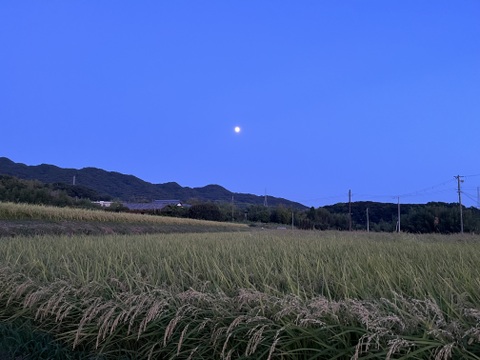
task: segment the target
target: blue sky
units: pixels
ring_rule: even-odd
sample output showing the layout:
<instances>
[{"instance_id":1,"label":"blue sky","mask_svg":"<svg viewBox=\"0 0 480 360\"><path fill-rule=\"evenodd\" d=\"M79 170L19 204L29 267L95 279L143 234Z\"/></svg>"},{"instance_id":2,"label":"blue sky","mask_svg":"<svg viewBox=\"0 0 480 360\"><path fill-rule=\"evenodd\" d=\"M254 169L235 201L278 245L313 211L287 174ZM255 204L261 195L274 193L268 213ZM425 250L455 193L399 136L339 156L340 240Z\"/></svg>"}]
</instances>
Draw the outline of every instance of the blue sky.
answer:
<instances>
[{"instance_id":1,"label":"blue sky","mask_svg":"<svg viewBox=\"0 0 480 360\"><path fill-rule=\"evenodd\" d=\"M458 200L454 175L464 175L464 203L468 206L477 205L477 188L480 184L480 2L476 0L446 1L122 1L5 1L0 2L0 114L1 130L0 155L31 166L45 163L70 168L95 167L134 175L152 183L177 182L183 186L198 187L217 183L232 191L285 197L312 207L346 201L349 188L354 199L390 202L417 203ZM243 129L238 135L232 130L238 125Z\"/></svg>"}]
</instances>

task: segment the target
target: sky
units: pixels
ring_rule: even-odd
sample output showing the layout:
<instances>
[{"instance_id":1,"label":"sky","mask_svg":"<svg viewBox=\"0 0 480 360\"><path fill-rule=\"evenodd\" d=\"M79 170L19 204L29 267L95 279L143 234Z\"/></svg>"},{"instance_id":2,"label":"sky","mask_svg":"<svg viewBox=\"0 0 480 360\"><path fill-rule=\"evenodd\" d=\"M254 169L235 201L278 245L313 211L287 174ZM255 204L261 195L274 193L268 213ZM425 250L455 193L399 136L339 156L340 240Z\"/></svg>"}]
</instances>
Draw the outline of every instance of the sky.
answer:
<instances>
[{"instance_id":1,"label":"sky","mask_svg":"<svg viewBox=\"0 0 480 360\"><path fill-rule=\"evenodd\" d=\"M458 202L456 175L462 175L462 202L467 206L476 206L480 176L480 0L418 0L212 1L110 1L30 1L4 0L0 2L0 155L27 165L51 164L67 168L95 167L136 176L151 183L175 182L193 188L217 183L231 191L281 197L315 207L347 201L350 189L353 201L424 203L431 201Z\"/></svg>"}]
</instances>

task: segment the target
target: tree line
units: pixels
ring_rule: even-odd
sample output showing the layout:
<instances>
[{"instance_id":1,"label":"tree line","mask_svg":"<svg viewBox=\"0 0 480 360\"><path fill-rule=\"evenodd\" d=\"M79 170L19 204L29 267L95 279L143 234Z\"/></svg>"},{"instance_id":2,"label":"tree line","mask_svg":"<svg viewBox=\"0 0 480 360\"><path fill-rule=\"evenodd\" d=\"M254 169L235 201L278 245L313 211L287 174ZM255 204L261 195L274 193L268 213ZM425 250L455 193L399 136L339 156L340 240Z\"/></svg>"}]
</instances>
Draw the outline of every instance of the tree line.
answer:
<instances>
[{"instance_id":1,"label":"tree line","mask_svg":"<svg viewBox=\"0 0 480 360\"><path fill-rule=\"evenodd\" d=\"M226 203L198 203L188 208L168 207L162 210L161 214L169 216L176 216L218 221L232 221L262 224L272 223L291 226L292 222L296 229L316 230L335 230L346 231L350 229L360 231L386 232L396 232L399 225L401 231L413 233L438 233L447 234L460 232L460 218L458 204L452 203L431 202L426 204L406 204L400 206L400 225L398 219L398 205L391 203L361 202L353 202L351 206L351 213L347 203L343 203L305 210L292 209L281 205L273 207L267 207L260 205L251 205L244 207L236 207ZM480 210L474 207L467 208L463 207L463 215L464 231L471 233L480 233Z\"/></svg>"},{"instance_id":2,"label":"tree line","mask_svg":"<svg viewBox=\"0 0 480 360\"><path fill-rule=\"evenodd\" d=\"M438 233L447 234L460 232L460 216L459 205L455 203L431 202L424 204L400 204L400 221L398 221L398 205L390 203L365 202L352 202L349 216L349 203L340 203L316 209L312 208L307 211L307 219L304 220L303 228L309 227L324 230L329 229L348 230L351 224L352 230L366 230L368 225L369 231L384 232L393 232L397 230L399 225L401 231L413 233ZM480 210L474 207L467 208L463 207L464 232L480 233Z\"/></svg>"},{"instance_id":3,"label":"tree line","mask_svg":"<svg viewBox=\"0 0 480 360\"><path fill-rule=\"evenodd\" d=\"M62 183L45 184L39 181L33 180L22 180L12 176L6 175L0 175L0 201L7 202L39 204L57 206L63 207L67 206L71 207L96 208L92 201L103 200L110 200L109 196L102 196L98 194L93 190L81 186L69 185Z\"/></svg>"},{"instance_id":4,"label":"tree line","mask_svg":"<svg viewBox=\"0 0 480 360\"><path fill-rule=\"evenodd\" d=\"M209 202L192 200L191 205L182 207L174 206L167 206L158 213L160 215L217 221L244 222L253 225L274 224L289 225L293 224L295 228L309 230L337 230L346 231L350 229L360 231L368 230L378 232L395 232L399 225L397 204L372 202L365 201L349 203L339 203L332 205L304 210L289 208L283 205L268 207L262 205L234 204L223 202ZM98 207L91 201L112 201L111 197L101 195L89 188L61 183L46 184L33 180L23 180L7 175L0 175L0 201L18 202L49 205L93 208ZM438 233L447 234L460 232L460 219L458 203L431 202L426 204L401 204L400 209L400 231L414 233ZM480 210L474 207L463 207L464 232L480 233ZM103 209L112 211L129 211L118 202L109 209Z\"/></svg>"}]
</instances>

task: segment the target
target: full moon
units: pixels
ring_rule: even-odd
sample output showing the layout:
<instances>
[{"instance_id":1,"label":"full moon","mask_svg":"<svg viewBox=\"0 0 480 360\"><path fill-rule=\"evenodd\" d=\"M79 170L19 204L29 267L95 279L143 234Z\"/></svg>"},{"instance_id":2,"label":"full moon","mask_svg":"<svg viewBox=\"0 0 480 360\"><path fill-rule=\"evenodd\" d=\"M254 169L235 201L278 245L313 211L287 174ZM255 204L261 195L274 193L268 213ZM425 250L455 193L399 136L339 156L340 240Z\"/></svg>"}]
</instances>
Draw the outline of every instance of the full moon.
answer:
<instances>
[{"instance_id":1,"label":"full moon","mask_svg":"<svg viewBox=\"0 0 480 360\"><path fill-rule=\"evenodd\" d=\"M242 130L241 129L239 126L236 126L234 129L235 132L238 133Z\"/></svg>"}]
</instances>

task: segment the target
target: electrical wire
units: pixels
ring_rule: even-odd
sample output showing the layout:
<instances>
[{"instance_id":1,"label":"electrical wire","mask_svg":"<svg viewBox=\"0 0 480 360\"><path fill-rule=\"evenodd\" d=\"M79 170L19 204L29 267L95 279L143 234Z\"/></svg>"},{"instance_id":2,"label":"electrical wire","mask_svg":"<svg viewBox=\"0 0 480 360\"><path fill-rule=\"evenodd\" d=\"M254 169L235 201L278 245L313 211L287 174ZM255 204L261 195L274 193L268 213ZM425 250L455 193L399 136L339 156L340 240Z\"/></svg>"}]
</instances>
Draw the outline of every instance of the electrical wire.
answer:
<instances>
[{"instance_id":1,"label":"electrical wire","mask_svg":"<svg viewBox=\"0 0 480 360\"><path fill-rule=\"evenodd\" d=\"M398 197L408 197L420 195L420 194L425 193L432 194L427 192L429 192L429 191L455 181L452 179L449 180L445 181L436 185L435 185L412 192L403 194L402 195L398 195Z\"/></svg>"},{"instance_id":2,"label":"electrical wire","mask_svg":"<svg viewBox=\"0 0 480 360\"><path fill-rule=\"evenodd\" d=\"M443 186L458 182L454 179L450 179L440 183L418 190L398 195L383 195L361 194L352 193L352 198L355 197L357 202L359 198L360 199L366 199L362 201L370 201L373 199L394 199L403 198L422 197L432 195L436 195L446 193L454 192L458 192L457 188L452 186L447 188L441 189L437 189ZM308 199L299 200L300 203L305 202L321 201L339 199L346 199L346 193L341 195L336 195L312 198ZM478 201L472 196L462 191L468 198L476 202ZM480 174L469 175L463 176L464 178L480 176ZM475 190L473 189L466 189L469 190Z\"/></svg>"},{"instance_id":3,"label":"electrical wire","mask_svg":"<svg viewBox=\"0 0 480 360\"><path fill-rule=\"evenodd\" d=\"M473 196L463 191L461 191L461 194L473 201L474 201L475 204L478 204L478 199L477 199Z\"/></svg>"}]
</instances>

